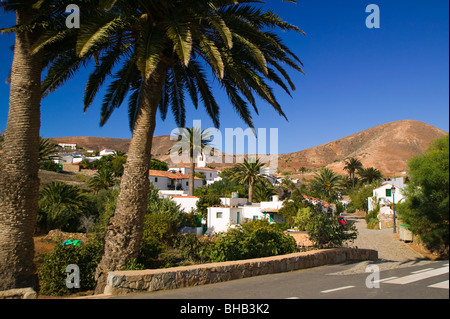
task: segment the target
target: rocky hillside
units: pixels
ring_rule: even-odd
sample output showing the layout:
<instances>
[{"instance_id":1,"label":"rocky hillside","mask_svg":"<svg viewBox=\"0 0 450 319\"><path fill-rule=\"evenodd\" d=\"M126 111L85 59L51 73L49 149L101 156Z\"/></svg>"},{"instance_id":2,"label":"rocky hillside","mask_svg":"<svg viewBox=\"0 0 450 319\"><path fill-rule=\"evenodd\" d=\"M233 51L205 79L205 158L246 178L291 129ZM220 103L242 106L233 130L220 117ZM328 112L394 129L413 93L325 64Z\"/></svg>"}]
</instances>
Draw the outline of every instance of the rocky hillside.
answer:
<instances>
[{"instance_id":1,"label":"rocky hillside","mask_svg":"<svg viewBox=\"0 0 450 319\"><path fill-rule=\"evenodd\" d=\"M326 166L338 173L344 173L345 160L350 157L354 157L360 160L365 167L375 167L387 175L396 174L407 169L407 161L413 156L423 153L428 147L433 140L448 134L448 133L435 127L422 122L411 120L404 120L384 124L349 136L329 143L294 153L280 155L279 162L279 171L284 172L296 172L299 168L303 166L310 169L316 167Z\"/></svg>"},{"instance_id":2,"label":"rocky hillside","mask_svg":"<svg viewBox=\"0 0 450 319\"><path fill-rule=\"evenodd\" d=\"M279 156L279 172L285 172L298 175L299 168L303 166L309 169L326 166L339 173L343 173L344 162L347 158L354 157L360 160L365 167L374 167L380 170L386 175L397 174L407 169L407 161L413 156L423 153L432 141L449 133L425 123L413 120L404 120L384 124L329 143L304 150ZM128 151L130 139L101 138L97 137L65 137L63 138L52 138L53 142L70 143L75 143L82 148L95 150L110 149ZM176 141L170 141L170 136L154 136L152 151L153 156L161 160L170 162L169 151ZM231 166L226 163L214 166L221 167Z\"/></svg>"}]
</instances>

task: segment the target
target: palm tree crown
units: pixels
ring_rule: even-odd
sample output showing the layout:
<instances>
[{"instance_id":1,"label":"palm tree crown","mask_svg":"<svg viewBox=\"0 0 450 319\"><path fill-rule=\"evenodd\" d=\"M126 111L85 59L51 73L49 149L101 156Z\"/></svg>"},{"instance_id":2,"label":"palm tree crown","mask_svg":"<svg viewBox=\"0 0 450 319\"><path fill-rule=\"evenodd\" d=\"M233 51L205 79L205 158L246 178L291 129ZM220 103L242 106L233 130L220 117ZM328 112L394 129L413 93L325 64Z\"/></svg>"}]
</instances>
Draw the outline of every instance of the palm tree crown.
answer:
<instances>
[{"instance_id":1,"label":"palm tree crown","mask_svg":"<svg viewBox=\"0 0 450 319\"><path fill-rule=\"evenodd\" d=\"M334 172L328 168L324 167L320 169L319 173L316 173L313 180L311 182L312 189L316 191L318 195L322 198L330 201L334 201L338 199L338 194L342 189L342 177Z\"/></svg>"},{"instance_id":2,"label":"palm tree crown","mask_svg":"<svg viewBox=\"0 0 450 319\"><path fill-rule=\"evenodd\" d=\"M361 162L357 159L355 158L351 158L347 160L346 159L344 170L347 170L352 181L352 185L354 188L355 176L355 172L363 168L363 166Z\"/></svg>"},{"instance_id":3,"label":"palm tree crown","mask_svg":"<svg viewBox=\"0 0 450 319\"><path fill-rule=\"evenodd\" d=\"M235 166L231 180L236 181L243 184L245 183L249 185L249 202L253 202L253 187L258 183L264 183L266 179L261 172L261 168L265 165L258 159L251 161L244 159L244 162L239 164Z\"/></svg>"},{"instance_id":4,"label":"palm tree crown","mask_svg":"<svg viewBox=\"0 0 450 319\"><path fill-rule=\"evenodd\" d=\"M188 154L190 164L189 179L189 196L193 196L194 189L195 165L195 161L199 155L203 155L205 149L214 139L206 129L202 130L196 126L191 128L180 128L177 136L179 140L174 146L171 150L177 150L179 154L182 153Z\"/></svg>"},{"instance_id":5,"label":"palm tree crown","mask_svg":"<svg viewBox=\"0 0 450 319\"><path fill-rule=\"evenodd\" d=\"M283 21L277 14L249 5L260 1L212 1L196 0L124 1L109 1L108 11L98 10L91 20L85 22L80 30L75 51L64 54L54 61L43 84L44 95L62 85L82 63L94 56L98 64L87 82L84 98L85 110L91 105L96 95L108 76L112 75L112 81L103 100L100 125L104 125L114 110L122 104L129 92L128 103L131 129L138 114L143 79L151 78L153 73L158 71L158 65L164 64L168 70L159 107L161 116L164 120L170 107L178 126L185 127L185 94L189 95L196 109L201 101L215 126L219 127L219 105L214 98L205 67L212 68L214 77L218 80L238 114L249 126L253 127L249 104L258 113L255 94L273 106L280 115L286 117L265 78L284 89L289 94L295 87L284 67L289 66L303 73L301 62L270 29L292 30L302 32L295 26ZM60 32L56 35L48 34L41 42L46 45L61 39Z\"/></svg>"}]
</instances>

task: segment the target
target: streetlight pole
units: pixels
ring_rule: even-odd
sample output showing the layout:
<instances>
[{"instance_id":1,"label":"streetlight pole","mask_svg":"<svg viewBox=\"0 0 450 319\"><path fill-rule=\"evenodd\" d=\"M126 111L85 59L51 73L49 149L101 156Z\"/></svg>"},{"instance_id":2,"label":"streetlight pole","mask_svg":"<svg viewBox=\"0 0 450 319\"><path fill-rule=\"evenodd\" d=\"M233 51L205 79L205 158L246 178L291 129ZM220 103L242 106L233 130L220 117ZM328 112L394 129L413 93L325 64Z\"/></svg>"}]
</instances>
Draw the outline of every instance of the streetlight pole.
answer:
<instances>
[{"instance_id":1,"label":"streetlight pole","mask_svg":"<svg viewBox=\"0 0 450 319\"><path fill-rule=\"evenodd\" d=\"M396 189L394 185L391 189L393 198L393 233L396 233L396 220L395 203L395 193Z\"/></svg>"}]
</instances>

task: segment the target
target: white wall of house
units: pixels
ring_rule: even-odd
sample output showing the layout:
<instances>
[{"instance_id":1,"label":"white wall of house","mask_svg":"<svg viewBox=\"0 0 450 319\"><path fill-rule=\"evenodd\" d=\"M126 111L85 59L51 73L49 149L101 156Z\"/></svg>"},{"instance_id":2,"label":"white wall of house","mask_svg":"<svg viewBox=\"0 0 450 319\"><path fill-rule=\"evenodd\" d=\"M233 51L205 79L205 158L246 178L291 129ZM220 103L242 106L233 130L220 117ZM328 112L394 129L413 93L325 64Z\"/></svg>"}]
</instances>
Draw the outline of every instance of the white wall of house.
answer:
<instances>
[{"instance_id":1,"label":"white wall of house","mask_svg":"<svg viewBox=\"0 0 450 319\"><path fill-rule=\"evenodd\" d=\"M218 175L219 171L214 170L206 168L200 168L196 167L195 170L196 173L200 173L204 175L207 185L212 184L218 177ZM172 172L179 172L182 174L189 174L190 172L190 168L188 167L172 167L168 169L168 170Z\"/></svg>"},{"instance_id":2,"label":"white wall of house","mask_svg":"<svg viewBox=\"0 0 450 319\"><path fill-rule=\"evenodd\" d=\"M165 190L168 189L168 185L169 185L171 181L170 178L161 176L149 176L149 178L153 185L157 188L161 190Z\"/></svg>"},{"instance_id":3,"label":"white wall of house","mask_svg":"<svg viewBox=\"0 0 450 319\"><path fill-rule=\"evenodd\" d=\"M198 197L190 196L171 196L172 200L176 202L181 208L186 213L190 213L192 209L195 210L196 210L196 206L197 202L199 199Z\"/></svg>"},{"instance_id":4,"label":"white wall of house","mask_svg":"<svg viewBox=\"0 0 450 319\"><path fill-rule=\"evenodd\" d=\"M393 185L389 183L386 183L373 190L372 196L379 200L380 204L380 208L387 206L392 204L395 198L395 204L401 203L404 199L404 196L402 192L402 188L396 187L395 194L392 194L392 191L390 191ZM368 212L374 209L376 205L374 202L372 197L368 197Z\"/></svg>"},{"instance_id":5,"label":"white wall of house","mask_svg":"<svg viewBox=\"0 0 450 319\"><path fill-rule=\"evenodd\" d=\"M278 196L274 196L273 201L257 203L250 205L244 205L248 202L246 198L220 198L223 206L217 207L208 207L208 214L207 223L208 229L208 233L221 232L225 232L231 225L238 224L257 219L262 219L266 218L276 222L284 222L284 219L276 212L282 207L283 201L278 201Z\"/></svg>"},{"instance_id":6,"label":"white wall of house","mask_svg":"<svg viewBox=\"0 0 450 319\"><path fill-rule=\"evenodd\" d=\"M182 180L178 180L181 184L181 188L184 190L189 190L189 179L180 179ZM196 189L203 186L203 180L199 179L194 179L194 189Z\"/></svg>"},{"instance_id":7,"label":"white wall of house","mask_svg":"<svg viewBox=\"0 0 450 319\"><path fill-rule=\"evenodd\" d=\"M99 152L100 157L101 156L115 155L116 154L115 150L107 149L105 149Z\"/></svg>"},{"instance_id":8,"label":"white wall of house","mask_svg":"<svg viewBox=\"0 0 450 319\"><path fill-rule=\"evenodd\" d=\"M246 198L220 198L222 206L234 206L245 205L248 201L248 199Z\"/></svg>"}]
</instances>

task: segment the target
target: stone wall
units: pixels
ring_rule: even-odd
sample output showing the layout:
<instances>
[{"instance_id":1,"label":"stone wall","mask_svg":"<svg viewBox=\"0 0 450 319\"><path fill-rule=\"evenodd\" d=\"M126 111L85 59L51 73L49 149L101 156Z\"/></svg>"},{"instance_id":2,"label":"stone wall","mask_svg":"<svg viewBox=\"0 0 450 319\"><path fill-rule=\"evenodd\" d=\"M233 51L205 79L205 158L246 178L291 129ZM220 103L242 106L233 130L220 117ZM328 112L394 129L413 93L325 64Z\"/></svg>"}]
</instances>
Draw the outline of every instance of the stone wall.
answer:
<instances>
[{"instance_id":1,"label":"stone wall","mask_svg":"<svg viewBox=\"0 0 450 319\"><path fill-rule=\"evenodd\" d=\"M37 297L37 293L31 288L20 288L18 289L12 289L8 290L0 291L0 299L36 299Z\"/></svg>"},{"instance_id":2,"label":"stone wall","mask_svg":"<svg viewBox=\"0 0 450 319\"><path fill-rule=\"evenodd\" d=\"M136 292L165 290L221 282L249 277L282 272L286 272L330 264L336 264L351 261L378 260L378 252L374 250L349 248L336 248L338 249L319 250L272 257L227 262L196 265L184 267L178 267L163 269L155 269L136 271L118 271L109 273L105 294L120 295Z\"/></svg>"}]
</instances>

